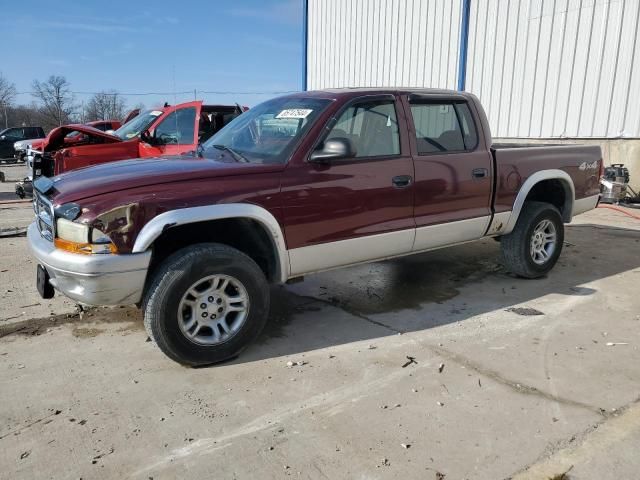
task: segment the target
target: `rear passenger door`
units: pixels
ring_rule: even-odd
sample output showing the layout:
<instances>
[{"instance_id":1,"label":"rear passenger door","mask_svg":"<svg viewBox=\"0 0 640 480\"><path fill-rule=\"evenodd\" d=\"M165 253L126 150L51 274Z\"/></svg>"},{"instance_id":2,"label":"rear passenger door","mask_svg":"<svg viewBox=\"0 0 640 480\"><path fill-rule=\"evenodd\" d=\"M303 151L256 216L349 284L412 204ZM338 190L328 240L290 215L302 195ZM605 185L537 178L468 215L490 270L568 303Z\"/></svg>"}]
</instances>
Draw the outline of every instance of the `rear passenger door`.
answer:
<instances>
[{"instance_id":1,"label":"rear passenger door","mask_svg":"<svg viewBox=\"0 0 640 480\"><path fill-rule=\"evenodd\" d=\"M415 168L415 207L416 235L414 250L418 251L479 238L485 233L491 215L492 161L488 149L480 148L479 119L465 97L434 95L410 95L404 99L410 126L410 142Z\"/></svg>"},{"instance_id":2,"label":"rear passenger door","mask_svg":"<svg viewBox=\"0 0 640 480\"><path fill-rule=\"evenodd\" d=\"M354 157L331 160L325 164L306 161L295 165L290 164L284 172L282 187L286 238L290 254L291 270L294 275L410 252L414 236L413 205L413 165L408 146L405 123L402 106L397 104L395 95L358 97L343 107L329 122L326 134L318 140L318 148L329 138L345 138L350 141L356 152Z\"/></svg>"}]
</instances>

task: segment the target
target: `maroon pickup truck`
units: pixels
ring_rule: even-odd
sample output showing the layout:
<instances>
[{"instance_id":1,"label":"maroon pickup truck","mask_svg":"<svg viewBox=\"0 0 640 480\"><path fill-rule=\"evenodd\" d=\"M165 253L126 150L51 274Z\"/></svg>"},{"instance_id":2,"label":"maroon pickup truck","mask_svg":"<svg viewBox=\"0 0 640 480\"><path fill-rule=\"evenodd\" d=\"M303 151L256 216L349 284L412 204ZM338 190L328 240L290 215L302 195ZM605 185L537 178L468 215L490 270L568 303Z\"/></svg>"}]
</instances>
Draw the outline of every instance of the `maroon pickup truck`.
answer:
<instances>
[{"instance_id":1,"label":"maroon pickup truck","mask_svg":"<svg viewBox=\"0 0 640 480\"><path fill-rule=\"evenodd\" d=\"M136 304L143 309L148 334L171 359L186 365L203 365L236 356L261 331L269 313L269 282L285 282L314 272L415 253L487 237L499 237L506 268L524 278L542 277L553 268L563 247L564 223L597 205L602 158L599 146L518 146L492 145L488 123L478 100L471 94L440 90L388 89L350 89L299 93L270 100L239 116L188 157L122 161L73 171L54 178L41 177L35 184L36 221L28 228L28 240L38 263L37 286L46 299L57 290L81 303L100 305Z\"/></svg>"}]
</instances>

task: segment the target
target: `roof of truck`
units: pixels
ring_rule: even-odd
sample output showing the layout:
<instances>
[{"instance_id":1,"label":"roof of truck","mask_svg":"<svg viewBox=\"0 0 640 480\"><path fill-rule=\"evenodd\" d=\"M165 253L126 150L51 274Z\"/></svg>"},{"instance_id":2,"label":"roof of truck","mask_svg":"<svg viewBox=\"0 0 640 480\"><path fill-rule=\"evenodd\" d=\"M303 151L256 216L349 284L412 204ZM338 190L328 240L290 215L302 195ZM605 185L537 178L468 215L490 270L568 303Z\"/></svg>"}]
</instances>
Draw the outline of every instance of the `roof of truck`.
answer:
<instances>
[{"instance_id":1,"label":"roof of truck","mask_svg":"<svg viewBox=\"0 0 640 480\"><path fill-rule=\"evenodd\" d=\"M473 96L470 93L461 91L442 89L411 87L354 87L352 88L341 88L305 91L287 95L293 97L300 96L333 99L359 96L365 94L390 94L394 93L409 94L440 95L467 97Z\"/></svg>"}]
</instances>

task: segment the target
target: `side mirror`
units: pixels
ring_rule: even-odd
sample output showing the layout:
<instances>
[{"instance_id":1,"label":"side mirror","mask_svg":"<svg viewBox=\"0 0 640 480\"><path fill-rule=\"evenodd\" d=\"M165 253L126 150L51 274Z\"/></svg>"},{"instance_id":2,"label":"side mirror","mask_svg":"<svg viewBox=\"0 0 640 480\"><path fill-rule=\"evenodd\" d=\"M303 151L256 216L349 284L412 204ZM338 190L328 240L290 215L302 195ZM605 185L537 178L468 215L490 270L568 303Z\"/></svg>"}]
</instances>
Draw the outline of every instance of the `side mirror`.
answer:
<instances>
[{"instance_id":1,"label":"side mirror","mask_svg":"<svg viewBox=\"0 0 640 480\"><path fill-rule=\"evenodd\" d=\"M339 137L326 140L321 148L316 149L310 156L310 161L320 163L328 163L328 160L354 157L356 155L356 151L349 139L340 137Z\"/></svg>"},{"instance_id":2,"label":"side mirror","mask_svg":"<svg viewBox=\"0 0 640 480\"><path fill-rule=\"evenodd\" d=\"M142 132L141 131L140 138L141 141L150 145L154 145L155 143L154 138L150 133L148 130L146 130Z\"/></svg>"}]
</instances>

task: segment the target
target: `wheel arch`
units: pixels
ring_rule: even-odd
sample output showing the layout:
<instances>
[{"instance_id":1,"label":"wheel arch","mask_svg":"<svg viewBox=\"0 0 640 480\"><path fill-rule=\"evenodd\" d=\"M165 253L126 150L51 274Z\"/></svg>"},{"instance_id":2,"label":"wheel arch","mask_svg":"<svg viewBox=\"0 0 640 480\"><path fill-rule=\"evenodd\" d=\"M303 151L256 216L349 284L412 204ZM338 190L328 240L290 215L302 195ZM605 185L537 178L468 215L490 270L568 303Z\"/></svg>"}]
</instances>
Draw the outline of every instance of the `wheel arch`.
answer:
<instances>
[{"instance_id":1,"label":"wheel arch","mask_svg":"<svg viewBox=\"0 0 640 480\"><path fill-rule=\"evenodd\" d=\"M556 169L538 171L528 177L521 187L516 197L511 214L505 229L501 234L508 234L513 230L525 203L529 199L531 194L541 187L557 183L563 188L562 192L563 198L561 206L557 205L561 212L563 221L568 224L571 220L573 215L573 207L575 200L575 189L573 181L569 175L565 171Z\"/></svg>"},{"instance_id":2,"label":"wheel arch","mask_svg":"<svg viewBox=\"0 0 640 480\"><path fill-rule=\"evenodd\" d=\"M244 219L251 220L261 226L270 242L275 260L276 271L273 276L275 281L283 283L289 278L289 260L282 230L277 220L269 211L257 205L236 203L238 204L223 204L186 208L167 211L155 217L144 226L136 238L132 253L137 253L146 251L167 231L174 227L219 220Z\"/></svg>"}]
</instances>

